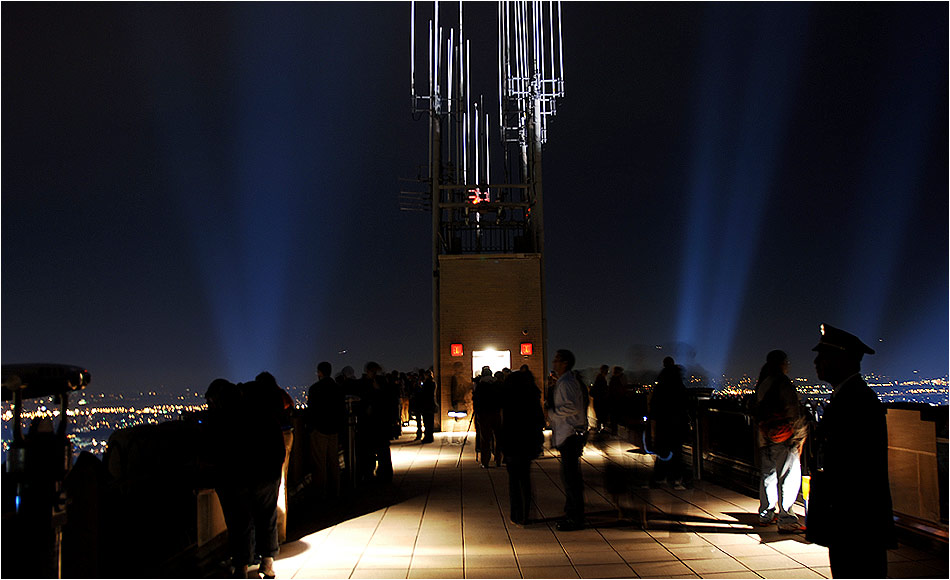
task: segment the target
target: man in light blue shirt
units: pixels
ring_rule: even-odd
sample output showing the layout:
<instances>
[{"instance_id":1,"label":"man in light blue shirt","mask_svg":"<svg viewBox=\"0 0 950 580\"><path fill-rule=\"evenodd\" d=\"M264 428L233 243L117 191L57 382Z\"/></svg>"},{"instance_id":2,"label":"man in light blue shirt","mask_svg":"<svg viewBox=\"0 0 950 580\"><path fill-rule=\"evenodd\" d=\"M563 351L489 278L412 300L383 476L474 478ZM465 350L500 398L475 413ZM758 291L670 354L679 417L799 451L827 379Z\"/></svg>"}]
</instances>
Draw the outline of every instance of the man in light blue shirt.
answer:
<instances>
[{"instance_id":1,"label":"man in light blue shirt","mask_svg":"<svg viewBox=\"0 0 950 580\"><path fill-rule=\"evenodd\" d=\"M576 359L570 350L558 350L553 360L552 367L557 378L549 404L548 418L552 428L552 441L554 446L561 454L561 474L566 498L564 518L558 521L556 526L559 531L568 531L584 529L584 506L583 491L584 485L580 465L580 459L587 437L587 411L581 385L572 372Z\"/></svg>"}]
</instances>

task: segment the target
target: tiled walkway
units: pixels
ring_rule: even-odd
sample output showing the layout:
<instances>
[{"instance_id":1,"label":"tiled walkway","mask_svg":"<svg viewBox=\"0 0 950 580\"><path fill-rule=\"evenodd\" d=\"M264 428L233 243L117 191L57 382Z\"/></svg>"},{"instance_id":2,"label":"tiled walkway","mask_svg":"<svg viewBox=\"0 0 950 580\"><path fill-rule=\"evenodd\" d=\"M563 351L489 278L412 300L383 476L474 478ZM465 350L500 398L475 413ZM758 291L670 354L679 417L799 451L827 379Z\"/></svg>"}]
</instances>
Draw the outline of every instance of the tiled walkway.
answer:
<instances>
[{"instance_id":1,"label":"tiled walkway","mask_svg":"<svg viewBox=\"0 0 950 580\"><path fill-rule=\"evenodd\" d=\"M571 532L555 532L553 520L562 514L563 503L557 454L548 450L533 466L532 477L537 505L535 522L521 528L508 522L507 473L504 468L482 469L475 460L474 437L450 433L437 434L435 444L422 445L405 435L391 446L395 473L393 500L389 505L311 533L282 546L275 568L279 578L829 578L827 549L807 543L802 536L779 535L775 529L756 527L758 500L703 481L687 491L640 488L653 458L624 452L631 446L614 442L597 447L590 443L583 456L589 529ZM890 551L889 577L947 577L947 554L932 554L909 548ZM625 511L620 519L615 500L604 491L604 467L609 460L623 467L630 489L619 500Z\"/></svg>"}]
</instances>

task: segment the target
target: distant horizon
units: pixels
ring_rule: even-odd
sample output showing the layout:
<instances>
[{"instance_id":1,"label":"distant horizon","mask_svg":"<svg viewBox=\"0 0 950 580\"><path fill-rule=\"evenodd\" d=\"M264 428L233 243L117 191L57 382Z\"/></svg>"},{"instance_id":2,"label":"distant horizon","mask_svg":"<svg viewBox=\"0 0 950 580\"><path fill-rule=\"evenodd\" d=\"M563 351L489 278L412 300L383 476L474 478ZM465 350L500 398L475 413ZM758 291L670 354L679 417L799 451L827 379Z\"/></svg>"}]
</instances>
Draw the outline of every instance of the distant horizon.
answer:
<instances>
[{"instance_id":1,"label":"distant horizon","mask_svg":"<svg viewBox=\"0 0 950 580\"><path fill-rule=\"evenodd\" d=\"M97 389L94 380L85 389L72 393L71 401L77 400L76 396L82 393L107 394L124 396L147 395L154 392L156 396L181 396L187 392L192 392L201 397L208 385L183 385L176 390L165 385L117 390L109 390ZM871 370L867 371L862 370L862 376L866 379L880 378L901 383L910 383L914 381L923 381L942 380L950 382L950 373L936 376L920 376L899 378ZM738 376L716 377L706 376L707 380L717 385L730 384L734 381L739 381L743 378L750 378L754 380L757 374L750 373ZM599 369L599 365L593 366L576 366L575 370L585 373L585 378L592 381ZM829 384L814 377L804 376L794 373L789 373L790 378L810 384ZM275 377L282 388L293 387L299 388L307 387L317 380L306 383L287 383L281 382L279 377ZM631 369L624 367L624 375L644 375L652 371ZM418 367L413 367L407 370L399 369L388 369L384 368L384 372L388 374L394 370L407 373ZM237 383L253 380L253 376L244 381L231 381ZM612 367L624 365L609 365ZM334 377L339 373L334 372Z\"/></svg>"}]
</instances>

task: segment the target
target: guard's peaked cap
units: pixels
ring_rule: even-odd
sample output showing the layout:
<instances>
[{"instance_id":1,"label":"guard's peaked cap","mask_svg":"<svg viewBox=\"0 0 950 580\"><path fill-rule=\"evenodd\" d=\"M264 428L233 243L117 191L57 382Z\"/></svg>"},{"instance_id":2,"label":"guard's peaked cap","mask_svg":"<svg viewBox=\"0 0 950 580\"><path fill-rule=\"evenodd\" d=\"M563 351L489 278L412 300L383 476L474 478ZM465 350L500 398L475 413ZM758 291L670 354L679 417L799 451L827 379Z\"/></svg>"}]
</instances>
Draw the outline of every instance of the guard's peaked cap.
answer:
<instances>
[{"instance_id":1,"label":"guard's peaked cap","mask_svg":"<svg viewBox=\"0 0 950 580\"><path fill-rule=\"evenodd\" d=\"M847 353L855 355L859 358L866 354L875 354L875 351L860 340L857 336L827 324L820 324L821 337L820 342L811 350L816 351L834 351Z\"/></svg>"}]
</instances>

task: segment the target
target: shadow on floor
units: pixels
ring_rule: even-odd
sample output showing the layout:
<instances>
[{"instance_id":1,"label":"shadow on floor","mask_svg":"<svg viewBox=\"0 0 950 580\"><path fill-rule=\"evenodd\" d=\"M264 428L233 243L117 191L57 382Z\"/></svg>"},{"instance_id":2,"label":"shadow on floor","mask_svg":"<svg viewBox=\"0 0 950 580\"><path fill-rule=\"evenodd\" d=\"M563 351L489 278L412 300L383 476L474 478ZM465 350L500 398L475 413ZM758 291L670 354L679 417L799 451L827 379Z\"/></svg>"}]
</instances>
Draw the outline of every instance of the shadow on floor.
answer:
<instances>
[{"instance_id":1,"label":"shadow on floor","mask_svg":"<svg viewBox=\"0 0 950 580\"><path fill-rule=\"evenodd\" d=\"M332 500L320 500L306 490L302 491L292 498L288 510L287 543L293 542L311 534L346 521L401 503L419 495L424 491L415 492L399 488L394 485L374 482L360 486L356 490L347 492Z\"/></svg>"}]
</instances>

